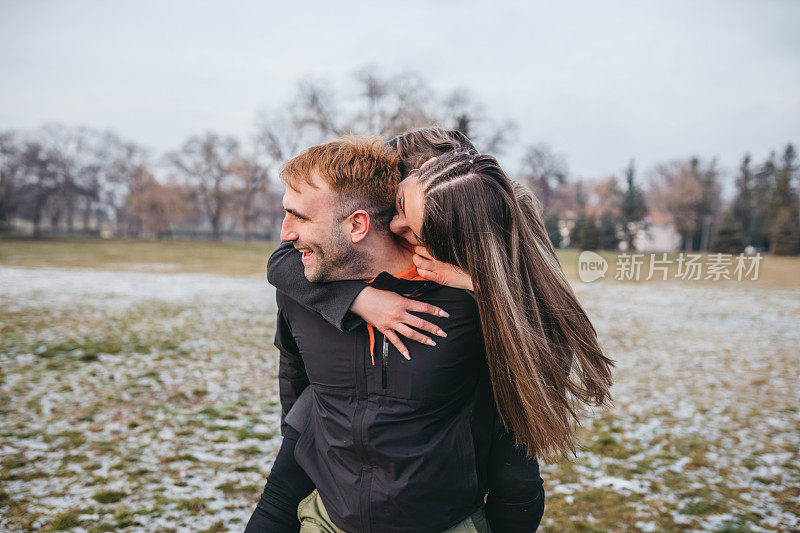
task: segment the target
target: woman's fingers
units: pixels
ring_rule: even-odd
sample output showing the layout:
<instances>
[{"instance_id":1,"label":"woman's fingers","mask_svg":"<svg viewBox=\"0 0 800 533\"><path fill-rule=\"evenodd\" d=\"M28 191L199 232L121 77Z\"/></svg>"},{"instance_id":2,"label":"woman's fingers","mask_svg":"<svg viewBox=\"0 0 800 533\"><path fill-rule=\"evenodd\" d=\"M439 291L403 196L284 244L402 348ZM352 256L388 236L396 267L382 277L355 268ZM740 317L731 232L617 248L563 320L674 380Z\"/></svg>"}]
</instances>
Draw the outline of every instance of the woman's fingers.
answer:
<instances>
[{"instance_id":1,"label":"woman's fingers","mask_svg":"<svg viewBox=\"0 0 800 533\"><path fill-rule=\"evenodd\" d=\"M412 258L413 262L418 269L420 268L428 270L432 270L434 264L433 260L428 259L416 253Z\"/></svg>"},{"instance_id":2,"label":"woman's fingers","mask_svg":"<svg viewBox=\"0 0 800 533\"><path fill-rule=\"evenodd\" d=\"M395 332L391 330L387 330L383 332L386 337L406 359L410 361L409 351L401 341Z\"/></svg>"},{"instance_id":3,"label":"woman's fingers","mask_svg":"<svg viewBox=\"0 0 800 533\"><path fill-rule=\"evenodd\" d=\"M451 285L448 275L451 271L450 265L428 258L419 254L415 254L412 258L412 260L417 269L419 275L427 279L443 285Z\"/></svg>"},{"instance_id":4,"label":"woman's fingers","mask_svg":"<svg viewBox=\"0 0 800 533\"><path fill-rule=\"evenodd\" d=\"M425 335L419 332L404 324L401 324L394 330L398 333L412 340L425 344L432 346L437 345L434 341Z\"/></svg>"},{"instance_id":5,"label":"woman's fingers","mask_svg":"<svg viewBox=\"0 0 800 533\"><path fill-rule=\"evenodd\" d=\"M408 325L418 329L424 330L441 337L446 337L447 335L440 327L414 315L408 314L403 321Z\"/></svg>"},{"instance_id":6,"label":"woman's fingers","mask_svg":"<svg viewBox=\"0 0 800 533\"><path fill-rule=\"evenodd\" d=\"M434 282L456 288L473 290L473 283L469 274L463 270L453 265L442 262L431 258L427 258L419 253L414 253L412 259L419 275L424 278ZM416 247L415 250L419 249L421 247Z\"/></svg>"},{"instance_id":7,"label":"woman's fingers","mask_svg":"<svg viewBox=\"0 0 800 533\"><path fill-rule=\"evenodd\" d=\"M418 275L430 281L438 283L443 284L438 273L430 270L420 269L422 268L417 268Z\"/></svg>"},{"instance_id":8,"label":"woman's fingers","mask_svg":"<svg viewBox=\"0 0 800 533\"><path fill-rule=\"evenodd\" d=\"M412 314L410 312L423 313L441 317L449 317L448 313L439 307L412 299L401 297L394 310L389 313L382 322L385 326L383 329L379 328L384 334L389 342L393 344L403 356L410 360L409 351L399 337L401 335L411 340L432 346L437 344L429 337L418 330L425 331L443 337L448 336L439 326Z\"/></svg>"},{"instance_id":9,"label":"woman's fingers","mask_svg":"<svg viewBox=\"0 0 800 533\"><path fill-rule=\"evenodd\" d=\"M411 312L410 311L428 314L441 317L449 317L448 313L442 309L433 305L420 301L407 299L408 304L407 307L407 311Z\"/></svg>"},{"instance_id":10,"label":"woman's fingers","mask_svg":"<svg viewBox=\"0 0 800 533\"><path fill-rule=\"evenodd\" d=\"M424 259L429 260L433 260L432 256L427 249L423 246L417 245L418 246L414 246L414 254L418 255Z\"/></svg>"}]
</instances>

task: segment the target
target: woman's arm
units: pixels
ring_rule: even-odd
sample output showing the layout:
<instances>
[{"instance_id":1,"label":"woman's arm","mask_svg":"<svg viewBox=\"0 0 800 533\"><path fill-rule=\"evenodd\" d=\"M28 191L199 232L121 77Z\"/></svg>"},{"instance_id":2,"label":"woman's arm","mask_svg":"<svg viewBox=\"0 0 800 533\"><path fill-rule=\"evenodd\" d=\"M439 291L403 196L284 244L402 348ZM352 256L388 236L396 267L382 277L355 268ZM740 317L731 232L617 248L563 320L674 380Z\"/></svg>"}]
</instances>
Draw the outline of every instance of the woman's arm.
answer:
<instances>
[{"instance_id":1,"label":"woman's arm","mask_svg":"<svg viewBox=\"0 0 800 533\"><path fill-rule=\"evenodd\" d=\"M290 242L283 242L270 256L267 267L267 278L269 283L288 296L308 309L318 313L327 321L343 332L351 330L361 324L361 318L349 313L349 309L354 300L363 289L368 286L364 281L349 280L326 283L311 283L305 276L300 254Z\"/></svg>"},{"instance_id":2,"label":"woman's arm","mask_svg":"<svg viewBox=\"0 0 800 533\"><path fill-rule=\"evenodd\" d=\"M433 341L412 327L440 336L446 335L439 327L412 314L412 312L431 314L437 316L447 316L446 312L434 306L403 297L393 292L374 289L362 281L340 281L325 283L311 283L305 276L300 255L289 242L283 242L270 257L267 266L267 278L270 284L311 311L317 312L327 321L342 331L350 331L362 323L362 319L371 324L388 338L401 353L408 354L408 350L400 340L398 334L419 342L429 344Z\"/></svg>"},{"instance_id":3,"label":"woman's arm","mask_svg":"<svg viewBox=\"0 0 800 533\"><path fill-rule=\"evenodd\" d=\"M513 435L501 427L494 432L488 467L488 493L486 507L486 514L492 530L507 533L531 533L538 528L544 509L544 491L537 460L526 457L525 449L515 447Z\"/></svg>"}]
</instances>

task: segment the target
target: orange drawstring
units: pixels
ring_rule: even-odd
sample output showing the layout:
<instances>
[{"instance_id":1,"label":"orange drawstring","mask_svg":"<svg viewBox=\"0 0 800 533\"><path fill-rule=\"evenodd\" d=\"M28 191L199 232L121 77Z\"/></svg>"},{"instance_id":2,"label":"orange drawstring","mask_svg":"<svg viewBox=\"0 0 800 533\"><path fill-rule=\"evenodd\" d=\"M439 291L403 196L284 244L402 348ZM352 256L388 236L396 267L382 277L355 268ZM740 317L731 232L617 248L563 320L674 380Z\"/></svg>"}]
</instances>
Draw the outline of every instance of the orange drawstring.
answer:
<instances>
[{"instance_id":1,"label":"orange drawstring","mask_svg":"<svg viewBox=\"0 0 800 533\"><path fill-rule=\"evenodd\" d=\"M375 341L375 337L373 325L367 324L370 342L370 348L371 360L372 366L375 366L374 349Z\"/></svg>"},{"instance_id":2,"label":"orange drawstring","mask_svg":"<svg viewBox=\"0 0 800 533\"><path fill-rule=\"evenodd\" d=\"M394 275L397 279L416 280L426 280L418 275L417 269L415 265L413 265ZM368 323L367 326L370 342L370 353L372 366L375 366L375 358L374 354L375 340L375 334L373 326ZM368 283L372 283L375 278L373 278L365 282Z\"/></svg>"}]
</instances>

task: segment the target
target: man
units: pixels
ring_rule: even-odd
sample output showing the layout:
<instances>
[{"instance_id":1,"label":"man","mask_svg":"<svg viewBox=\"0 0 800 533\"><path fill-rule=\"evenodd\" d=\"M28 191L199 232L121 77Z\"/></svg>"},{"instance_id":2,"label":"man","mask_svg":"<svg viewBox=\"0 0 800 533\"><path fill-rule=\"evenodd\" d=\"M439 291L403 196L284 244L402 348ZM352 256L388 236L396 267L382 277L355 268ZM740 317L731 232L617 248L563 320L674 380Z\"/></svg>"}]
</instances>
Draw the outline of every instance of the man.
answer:
<instances>
[{"instance_id":1,"label":"man","mask_svg":"<svg viewBox=\"0 0 800 533\"><path fill-rule=\"evenodd\" d=\"M306 387L311 387L311 413L296 445L295 458L317 488L298 508L304 531L399 532L488 531L482 512L489 447L495 418L475 301L467 293L421 280L416 275L410 253L388 231L399 174L395 153L378 139L347 139L313 147L286 163L280 174L287 186L283 201L286 213L280 239L291 242L302 257L305 274L309 281L370 280L376 288L392 290L449 310L450 317L431 319L449 334L435 346L417 345L408 361L381 335L366 324L344 333L279 291L276 345L280 351L280 382L283 417Z\"/></svg>"}]
</instances>

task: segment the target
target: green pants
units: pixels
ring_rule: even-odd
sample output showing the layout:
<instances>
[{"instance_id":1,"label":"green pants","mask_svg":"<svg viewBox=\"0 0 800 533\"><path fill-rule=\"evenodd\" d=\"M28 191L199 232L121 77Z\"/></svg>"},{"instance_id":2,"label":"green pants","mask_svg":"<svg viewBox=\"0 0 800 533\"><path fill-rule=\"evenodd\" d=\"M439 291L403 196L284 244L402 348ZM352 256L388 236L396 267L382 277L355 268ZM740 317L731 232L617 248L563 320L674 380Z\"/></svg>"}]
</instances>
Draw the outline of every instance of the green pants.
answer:
<instances>
[{"instance_id":1,"label":"green pants","mask_svg":"<svg viewBox=\"0 0 800 533\"><path fill-rule=\"evenodd\" d=\"M301 523L300 533L347 533L332 522L317 491L316 489L298 505L298 517ZM485 516L483 509L481 508L463 521L442 533L492 533Z\"/></svg>"}]
</instances>

